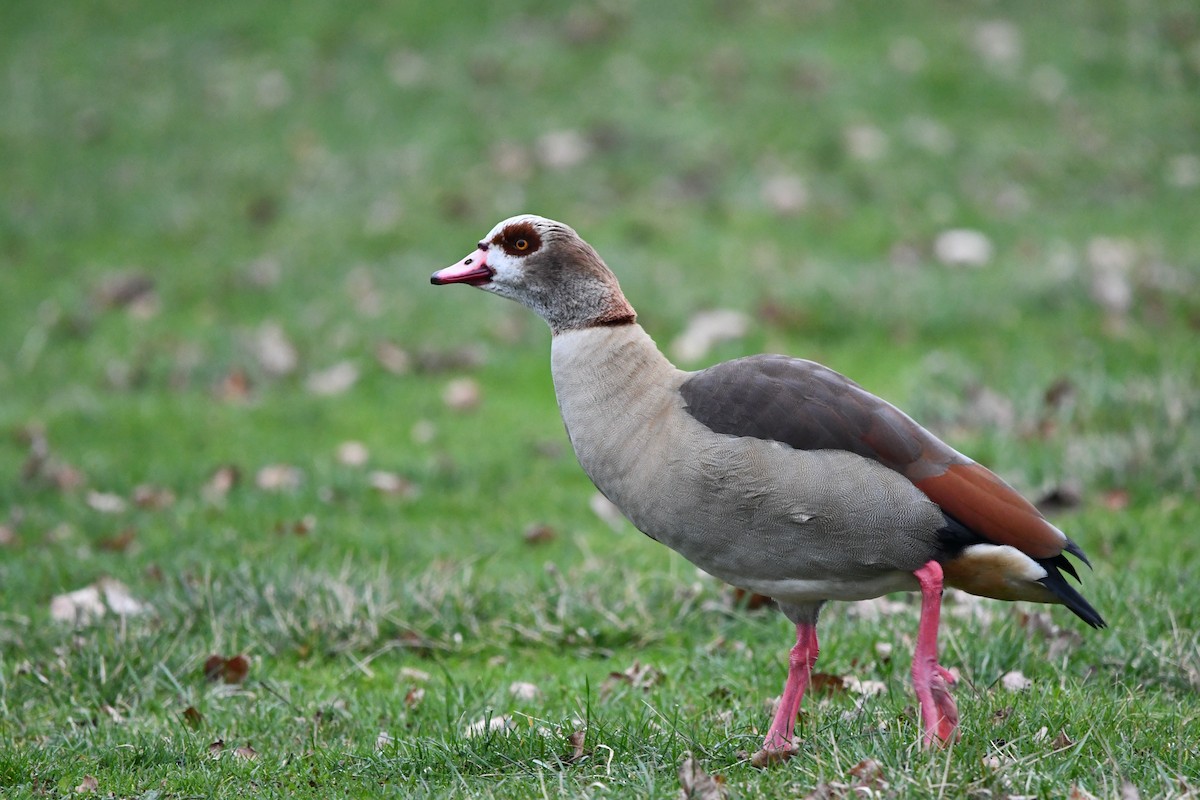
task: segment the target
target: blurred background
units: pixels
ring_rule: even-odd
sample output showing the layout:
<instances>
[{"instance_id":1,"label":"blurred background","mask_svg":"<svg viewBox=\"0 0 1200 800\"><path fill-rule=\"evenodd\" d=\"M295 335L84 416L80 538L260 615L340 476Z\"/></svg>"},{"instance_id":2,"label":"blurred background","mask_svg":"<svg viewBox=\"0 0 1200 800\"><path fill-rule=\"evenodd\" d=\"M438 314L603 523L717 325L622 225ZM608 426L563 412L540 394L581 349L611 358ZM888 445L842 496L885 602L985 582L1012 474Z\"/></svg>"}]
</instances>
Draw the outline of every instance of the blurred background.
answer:
<instances>
[{"instance_id":1,"label":"blurred background","mask_svg":"<svg viewBox=\"0 0 1200 800\"><path fill-rule=\"evenodd\" d=\"M404 593L443 565L479 558L513 597L544 581L543 562L587 563L594 549L636 570L691 573L634 536L610 542L558 422L548 371L548 330L523 308L459 287L431 288L428 274L461 258L496 221L527 210L572 224L612 266L647 330L686 368L765 349L821 360L894 402L1049 506L1079 515L1063 523L1094 557L1137 564L1139 581L1196 570L1196 543L1180 531L1197 504L1200 441L1200 10L1192 0L1070 2L699 2L179 3L6 1L0 31L0 551L6 646L52 647L56 634L41 632L53 596L113 575L161 614L190 620L206 608L190 591L200 574L215 595L251 608L215 640L236 647L263 640L305 662L321 635L358 654L426 619ZM336 573L357 592L370 574L414 615L365 633L372 616L309 634L272 627L262 592L284 585L299 599ZM440 617L422 632L453 650L463 626ZM188 664L206 654L199 644L175 656Z\"/></svg>"}]
</instances>

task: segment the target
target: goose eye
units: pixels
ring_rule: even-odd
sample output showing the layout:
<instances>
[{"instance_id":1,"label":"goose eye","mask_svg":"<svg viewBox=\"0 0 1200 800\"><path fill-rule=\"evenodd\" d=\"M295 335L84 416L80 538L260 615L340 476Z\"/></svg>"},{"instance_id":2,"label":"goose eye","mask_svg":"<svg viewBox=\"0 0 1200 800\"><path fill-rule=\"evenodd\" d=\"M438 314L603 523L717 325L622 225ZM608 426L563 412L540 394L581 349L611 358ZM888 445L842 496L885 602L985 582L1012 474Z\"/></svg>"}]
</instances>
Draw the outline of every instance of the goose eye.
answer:
<instances>
[{"instance_id":1,"label":"goose eye","mask_svg":"<svg viewBox=\"0 0 1200 800\"><path fill-rule=\"evenodd\" d=\"M528 249L529 245L528 240L523 238L515 240L514 245L515 249L519 251L524 251Z\"/></svg>"}]
</instances>

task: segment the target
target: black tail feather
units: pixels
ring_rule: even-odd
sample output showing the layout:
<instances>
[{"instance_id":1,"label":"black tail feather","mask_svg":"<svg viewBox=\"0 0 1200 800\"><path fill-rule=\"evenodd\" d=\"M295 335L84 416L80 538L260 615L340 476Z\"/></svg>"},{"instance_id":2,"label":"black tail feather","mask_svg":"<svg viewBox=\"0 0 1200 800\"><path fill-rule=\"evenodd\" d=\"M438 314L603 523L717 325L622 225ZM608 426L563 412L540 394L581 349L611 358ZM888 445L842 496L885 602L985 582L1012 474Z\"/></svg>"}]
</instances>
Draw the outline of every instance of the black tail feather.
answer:
<instances>
[{"instance_id":1,"label":"black tail feather","mask_svg":"<svg viewBox=\"0 0 1200 800\"><path fill-rule=\"evenodd\" d=\"M1065 551L1077 557L1090 569L1092 568L1090 561L1078 544L1067 536L1067 545ZM1069 571L1074 575L1074 569ZM1075 580L1078 580L1077 575Z\"/></svg>"},{"instance_id":2,"label":"black tail feather","mask_svg":"<svg viewBox=\"0 0 1200 800\"><path fill-rule=\"evenodd\" d=\"M1102 628L1107 626L1106 622L1082 595L1073 587L1069 584L1059 570L1060 565L1056 562L1067 560L1060 555L1052 559L1038 560L1047 572L1047 576L1038 581L1061 600L1064 605L1085 622L1095 628ZM1073 568L1068 571L1074 574Z\"/></svg>"}]
</instances>

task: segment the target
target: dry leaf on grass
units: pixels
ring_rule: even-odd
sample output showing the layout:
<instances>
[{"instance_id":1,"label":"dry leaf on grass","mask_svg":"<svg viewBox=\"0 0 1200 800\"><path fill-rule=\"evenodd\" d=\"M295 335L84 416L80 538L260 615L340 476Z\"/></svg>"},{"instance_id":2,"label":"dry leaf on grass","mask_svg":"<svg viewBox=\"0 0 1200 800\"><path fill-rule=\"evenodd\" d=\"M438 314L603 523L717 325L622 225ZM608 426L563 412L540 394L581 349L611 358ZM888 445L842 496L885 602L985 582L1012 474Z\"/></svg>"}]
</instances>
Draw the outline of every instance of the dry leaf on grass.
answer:
<instances>
[{"instance_id":1,"label":"dry leaf on grass","mask_svg":"<svg viewBox=\"0 0 1200 800\"><path fill-rule=\"evenodd\" d=\"M678 796L680 800L724 800L727 794L724 777L719 775L713 776L704 771L689 751L679 768L678 773L681 788Z\"/></svg>"},{"instance_id":2,"label":"dry leaf on grass","mask_svg":"<svg viewBox=\"0 0 1200 800\"><path fill-rule=\"evenodd\" d=\"M236 368L229 371L213 388L213 395L222 402L238 404L248 402L252 388L252 381L244 369Z\"/></svg>"},{"instance_id":3,"label":"dry leaf on grass","mask_svg":"<svg viewBox=\"0 0 1200 800\"><path fill-rule=\"evenodd\" d=\"M586 729L580 729L573 732L568 736L567 741L572 748L572 752L562 759L564 763L573 764L583 759L588 753L584 746L586 735Z\"/></svg>"},{"instance_id":4,"label":"dry leaf on grass","mask_svg":"<svg viewBox=\"0 0 1200 800\"><path fill-rule=\"evenodd\" d=\"M136 530L132 527L126 527L114 535L102 538L97 541L97 547L101 550L109 552L121 553L126 552L136 539Z\"/></svg>"},{"instance_id":5,"label":"dry leaf on grass","mask_svg":"<svg viewBox=\"0 0 1200 800\"><path fill-rule=\"evenodd\" d=\"M235 465L223 465L216 468L204 485L201 492L205 500L209 502L219 502L240 482L240 470Z\"/></svg>"},{"instance_id":6,"label":"dry leaf on grass","mask_svg":"<svg viewBox=\"0 0 1200 800\"><path fill-rule=\"evenodd\" d=\"M979 268L986 266L993 258L993 246L987 236L979 231L968 229L950 229L939 234L934 241L933 250L935 258L945 266L956 267Z\"/></svg>"},{"instance_id":7,"label":"dry leaf on grass","mask_svg":"<svg viewBox=\"0 0 1200 800\"><path fill-rule=\"evenodd\" d=\"M325 369L311 373L305 381L305 387L310 393L320 396L330 396L342 394L352 388L357 382L359 378L359 368L350 361L342 361Z\"/></svg>"},{"instance_id":8,"label":"dry leaf on grass","mask_svg":"<svg viewBox=\"0 0 1200 800\"><path fill-rule=\"evenodd\" d=\"M75 793L83 794L96 792L99 788L98 779L91 775L85 775L81 783L74 788Z\"/></svg>"},{"instance_id":9,"label":"dry leaf on grass","mask_svg":"<svg viewBox=\"0 0 1200 800\"><path fill-rule=\"evenodd\" d=\"M464 731L464 737L473 738L489 733L507 734L515 728L515 724L509 714L482 718L471 723Z\"/></svg>"},{"instance_id":10,"label":"dry leaf on grass","mask_svg":"<svg viewBox=\"0 0 1200 800\"><path fill-rule=\"evenodd\" d=\"M102 578L87 587L53 597L50 606L51 617L57 621L77 625L84 625L99 619L110 611L119 616L136 616L146 613L150 610L149 606L133 598L127 586L119 581L109 578Z\"/></svg>"},{"instance_id":11,"label":"dry leaf on grass","mask_svg":"<svg viewBox=\"0 0 1200 800\"><path fill-rule=\"evenodd\" d=\"M537 685L529 682L518 681L510 684L509 689L509 694L515 699L521 701L531 701L535 700L541 695L541 691Z\"/></svg>"},{"instance_id":12,"label":"dry leaf on grass","mask_svg":"<svg viewBox=\"0 0 1200 800\"><path fill-rule=\"evenodd\" d=\"M224 750L225 746L223 739L219 739L208 744L208 751L211 755L216 756Z\"/></svg>"},{"instance_id":13,"label":"dry leaf on grass","mask_svg":"<svg viewBox=\"0 0 1200 800\"><path fill-rule=\"evenodd\" d=\"M810 201L810 193L804 180L797 175L782 173L767 178L763 183L760 190L761 199L771 211L782 217L797 216L806 210Z\"/></svg>"},{"instance_id":14,"label":"dry leaf on grass","mask_svg":"<svg viewBox=\"0 0 1200 800\"><path fill-rule=\"evenodd\" d=\"M388 373L399 376L408 374L412 370L413 362L412 356L404 349L393 342L386 340L382 340L376 343L374 350L374 355L377 362Z\"/></svg>"},{"instance_id":15,"label":"dry leaf on grass","mask_svg":"<svg viewBox=\"0 0 1200 800\"><path fill-rule=\"evenodd\" d=\"M846 680L844 677L828 673L820 672L812 672L810 678L810 685L811 690L817 693L822 693L835 694L844 692L846 689Z\"/></svg>"},{"instance_id":16,"label":"dry leaf on grass","mask_svg":"<svg viewBox=\"0 0 1200 800\"><path fill-rule=\"evenodd\" d=\"M175 493L170 489L147 484L140 484L134 488L132 496L133 503L139 508L147 510L163 510L173 505L177 499Z\"/></svg>"},{"instance_id":17,"label":"dry leaf on grass","mask_svg":"<svg viewBox=\"0 0 1200 800\"><path fill-rule=\"evenodd\" d=\"M557 533L554 528L548 525L540 523L534 523L527 527L523 534L523 541L527 544L533 545L538 544L543 544L552 541L557 538Z\"/></svg>"},{"instance_id":18,"label":"dry leaf on grass","mask_svg":"<svg viewBox=\"0 0 1200 800\"><path fill-rule=\"evenodd\" d=\"M249 342L249 347L255 359L266 374L272 377L284 377L295 372L299 364L299 355L296 348L280 325L273 322L266 322L258 328Z\"/></svg>"},{"instance_id":19,"label":"dry leaf on grass","mask_svg":"<svg viewBox=\"0 0 1200 800\"><path fill-rule=\"evenodd\" d=\"M197 710L194 706L188 706L182 713L182 717L185 723L191 728L196 729L202 725L204 719L202 713Z\"/></svg>"},{"instance_id":20,"label":"dry leaf on grass","mask_svg":"<svg viewBox=\"0 0 1200 800\"><path fill-rule=\"evenodd\" d=\"M413 687L408 690L405 696L404 701L406 707L411 709L419 705L423 700L425 696L425 689L420 687Z\"/></svg>"},{"instance_id":21,"label":"dry leaf on grass","mask_svg":"<svg viewBox=\"0 0 1200 800\"><path fill-rule=\"evenodd\" d=\"M384 730L378 733L375 743L375 750L378 751L386 749L395 743L395 738Z\"/></svg>"},{"instance_id":22,"label":"dry leaf on grass","mask_svg":"<svg viewBox=\"0 0 1200 800\"><path fill-rule=\"evenodd\" d=\"M818 783L810 793L806 796L805 800L847 800L851 798L888 796L889 785L887 781L881 764L873 759L865 759L849 769L846 782L831 781Z\"/></svg>"},{"instance_id":23,"label":"dry leaf on grass","mask_svg":"<svg viewBox=\"0 0 1200 800\"><path fill-rule=\"evenodd\" d=\"M395 496L407 498L415 497L418 493L418 489L414 483L396 473L379 470L371 472L368 476L368 482L371 488L385 495Z\"/></svg>"},{"instance_id":24,"label":"dry leaf on grass","mask_svg":"<svg viewBox=\"0 0 1200 800\"><path fill-rule=\"evenodd\" d=\"M448 382L444 388L442 395L442 399L445 405L452 410L462 412L470 411L478 408L482 401L482 392L478 382L470 378L458 378Z\"/></svg>"},{"instance_id":25,"label":"dry leaf on grass","mask_svg":"<svg viewBox=\"0 0 1200 800\"><path fill-rule=\"evenodd\" d=\"M1015 692L1028 690L1033 684L1032 680L1028 678L1022 673L1014 670L1007 673L1000 679L1001 686L1006 690Z\"/></svg>"},{"instance_id":26,"label":"dry leaf on grass","mask_svg":"<svg viewBox=\"0 0 1200 800\"><path fill-rule=\"evenodd\" d=\"M431 676L428 672L412 667L401 667L398 673L398 677L411 681L423 683L429 681Z\"/></svg>"},{"instance_id":27,"label":"dry leaf on grass","mask_svg":"<svg viewBox=\"0 0 1200 800\"><path fill-rule=\"evenodd\" d=\"M257 759L259 753L248 744L235 749L234 753L235 757L247 760L252 760Z\"/></svg>"},{"instance_id":28,"label":"dry leaf on grass","mask_svg":"<svg viewBox=\"0 0 1200 800\"><path fill-rule=\"evenodd\" d=\"M256 484L260 490L277 492L282 491L289 491L298 488L304 475L299 468L285 464L272 464L263 467L256 473Z\"/></svg>"},{"instance_id":29,"label":"dry leaf on grass","mask_svg":"<svg viewBox=\"0 0 1200 800\"><path fill-rule=\"evenodd\" d=\"M127 501L119 495L112 493L97 492L99 491L88 491L86 502L90 508L101 513L112 514L116 514L124 512L127 507Z\"/></svg>"},{"instance_id":30,"label":"dry leaf on grass","mask_svg":"<svg viewBox=\"0 0 1200 800\"><path fill-rule=\"evenodd\" d=\"M661 682L665 676L662 672L653 666L635 661L629 668L622 672L615 671L611 672L601 685L599 692L601 698L607 698L620 684L626 684L634 688L646 691Z\"/></svg>"},{"instance_id":31,"label":"dry leaf on grass","mask_svg":"<svg viewBox=\"0 0 1200 800\"><path fill-rule=\"evenodd\" d=\"M336 455L338 462L345 466L358 467L365 465L369 459L369 451L364 443L357 441L345 441L338 446Z\"/></svg>"},{"instance_id":32,"label":"dry leaf on grass","mask_svg":"<svg viewBox=\"0 0 1200 800\"><path fill-rule=\"evenodd\" d=\"M250 660L243 654L239 654L229 658L218 655L213 655L206 659L203 669L206 679L212 682L222 681L226 684L239 684L245 681L250 668Z\"/></svg>"},{"instance_id":33,"label":"dry leaf on grass","mask_svg":"<svg viewBox=\"0 0 1200 800\"><path fill-rule=\"evenodd\" d=\"M145 273L137 272L127 272L106 276L93 291L93 300L101 307L107 309L128 309L133 315L143 318L152 315L157 309L157 299L154 279Z\"/></svg>"}]
</instances>

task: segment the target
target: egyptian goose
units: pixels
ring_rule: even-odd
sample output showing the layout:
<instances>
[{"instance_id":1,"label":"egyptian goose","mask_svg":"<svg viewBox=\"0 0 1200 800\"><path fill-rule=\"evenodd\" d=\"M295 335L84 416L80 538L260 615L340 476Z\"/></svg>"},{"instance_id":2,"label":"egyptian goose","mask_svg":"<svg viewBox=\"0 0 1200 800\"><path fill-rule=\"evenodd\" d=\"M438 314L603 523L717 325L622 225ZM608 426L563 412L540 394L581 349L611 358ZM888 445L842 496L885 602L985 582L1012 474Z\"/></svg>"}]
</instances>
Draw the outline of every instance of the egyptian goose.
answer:
<instances>
[{"instance_id":1,"label":"egyptian goose","mask_svg":"<svg viewBox=\"0 0 1200 800\"><path fill-rule=\"evenodd\" d=\"M780 355L752 355L690 373L674 368L639 324L616 279L597 253L567 225L530 214L501 221L461 262L432 274L433 285L463 283L518 301L539 314L552 328L551 363L554 387L567 433L581 465L593 482L640 530L726 583L773 598L797 629L783 696L754 764L763 766L796 753L793 736L799 706L818 653L816 626L819 610L827 600L862 600L897 591L920 591L922 600L912 676L921 711L925 744L945 743L957 737L958 711L948 688L955 680L937 659L937 636L943 584L987 597L1063 604L1094 628L1106 625L1100 615L1062 576L1079 578L1067 552L1088 564L1084 551L999 477L949 446L893 406L823 365Z\"/></svg>"}]
</instances>

